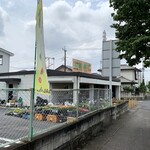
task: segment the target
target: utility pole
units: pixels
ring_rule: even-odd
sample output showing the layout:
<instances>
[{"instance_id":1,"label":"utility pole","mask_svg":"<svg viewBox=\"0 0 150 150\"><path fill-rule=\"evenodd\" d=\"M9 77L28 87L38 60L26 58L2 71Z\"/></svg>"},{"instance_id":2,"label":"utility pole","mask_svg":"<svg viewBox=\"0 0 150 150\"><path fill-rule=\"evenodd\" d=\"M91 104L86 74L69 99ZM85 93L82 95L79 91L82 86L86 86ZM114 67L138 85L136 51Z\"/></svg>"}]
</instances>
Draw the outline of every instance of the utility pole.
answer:
<instances>
[{"instance_id":1,"label":"utility pole","mask_svg":"<svg viewBox=\"0 0 150 150\"><path fill-rule=\"evenodd\" d=\"M66 47L62 48L62 49L64 52L64 68L65 66L64 71L65 73L66 71L66 54L67 50L64 48Z\"/></svg>"},{"instance_id":2,"label":"utility pole","mask_svg":"<svg viewBox=\"0 0 150 150\"><path fill-rule=\"evenodd\" d=\"M112 56L113 46L113 42L114 41L110 40L110 50L109 54L110 52L109 56L110 54L109 59L109 84L110 96L109 94L110 97L110 102L112 107Z\"/></svg>"},{"instance_id":3,"label":"utility pole","mask_svg":"<svg viewBox=\"0 0 150 150\"><path fill-rule=\"evenodd\" d=\"M144 64L142 59L142 83L145 83L144 76Z\"/></svg>"}]
</instances>

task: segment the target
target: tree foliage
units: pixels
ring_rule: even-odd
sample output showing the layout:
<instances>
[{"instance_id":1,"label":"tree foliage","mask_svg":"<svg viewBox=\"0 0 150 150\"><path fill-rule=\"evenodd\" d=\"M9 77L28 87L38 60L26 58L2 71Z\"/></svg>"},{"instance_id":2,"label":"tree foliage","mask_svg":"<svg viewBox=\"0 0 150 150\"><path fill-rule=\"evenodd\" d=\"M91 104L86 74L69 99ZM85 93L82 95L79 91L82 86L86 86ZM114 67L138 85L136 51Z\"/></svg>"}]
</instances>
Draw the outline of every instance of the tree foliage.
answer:
<instances>
[{"instance_id":1,"label":"tree foliage","mask_svg":"<svg viewBox=\"0 0 150 150\"><path fill-rule=\"evenodd\" d=\"M125 86L124 88L123 86L123 90L128 93L129 93L132 92L130 93L134 92L134 91L133 87L129 86Z\"/></svg>"},{"instance_id":2,"label":"tree foliage","mask_svg":"<svg viewBox=\"0 0 150 150\"><path fill-rule=\"evenodd\" d=\"M150 91L150 80L146 86L148 91L149 93Z\"/></svg>"},{"instance_id":3,"label":"tree foliage","mask_svg":"<svg viewBox=\"0 0 150 150\"><path fill-rule=\"evenodd\" d=\"M120 55L120 59L124 58L126 59L128 64L131 66L135 65L139 63L143 60L144 66L146 67L150 66L150 0L110 0L110 7L114 7L114 13L112 13L112 18L113 16L114 24L111 26L116 29L116 38L118 39L116 51L121 52Z\"/></svg>"},{"instance_id":4,"label":"tree foliage","mask_svg":"<svg viewBox=\"0 0 150 150\"><path fill-rule=\"evenodd\" d=\"M146 93L147 89L145 84L146 83L142 82L139 87L140 93Z\"/></svg>"}]
</instances>

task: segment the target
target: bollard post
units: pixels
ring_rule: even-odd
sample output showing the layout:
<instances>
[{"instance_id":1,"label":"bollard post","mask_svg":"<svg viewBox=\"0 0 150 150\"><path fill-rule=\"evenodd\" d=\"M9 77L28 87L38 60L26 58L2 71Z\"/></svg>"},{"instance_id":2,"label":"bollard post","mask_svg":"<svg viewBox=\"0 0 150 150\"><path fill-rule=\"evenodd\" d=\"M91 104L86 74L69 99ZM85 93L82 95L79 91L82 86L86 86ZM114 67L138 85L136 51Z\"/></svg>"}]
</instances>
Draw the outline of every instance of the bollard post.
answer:
<instances>
[{"instance_id":1,"label":"bollard post","mask_svg":"<svg viewBox=\"0 0 150 150\"><path fill-rule=\"evenodd\" d=\"M117 113L116 115L117 111L116 112L117 108L116 105L114 109L115 109L115 114L114 118L116 121L117 117Z\"/></svg>"},{"instance_id":2,"label":"bollard post","mask_svg":"<svg viewBox=\"0 0 150 150\"><path fill-rule=\"evenodd\" d=\"M135 105L137 108L137 99L135 97Z\"/></svg>"},{"instance_id":3,"label":"bollard post","mask_svg":"<svg viewBox=\"0 0 150 150\"><path fill-rule=\"evenodd\" d=\"M131 106L131 102L129 98L128 103L128 107L130 110Z\"/></svg>"},{"instance_id":4,"label":"bollard post","mask_svg":"<svg viewBox=\"0 0 150 150\"><path fill-rule=\"evenodd\" d=\"M134 110L135 108L135 99L133 97L133 103L134 101L133 105Z\"/></svg>"},{"instance_id":5,"label":"bollard post","mask_svg":"<svg viewBox=\"0 0 150 150\"><path fill-rule=\"evenodd\" d=\"M134 107L135 109L137 105L136 101L136 98L132 99L134 100Z\"/></svg>"}]
</instances>

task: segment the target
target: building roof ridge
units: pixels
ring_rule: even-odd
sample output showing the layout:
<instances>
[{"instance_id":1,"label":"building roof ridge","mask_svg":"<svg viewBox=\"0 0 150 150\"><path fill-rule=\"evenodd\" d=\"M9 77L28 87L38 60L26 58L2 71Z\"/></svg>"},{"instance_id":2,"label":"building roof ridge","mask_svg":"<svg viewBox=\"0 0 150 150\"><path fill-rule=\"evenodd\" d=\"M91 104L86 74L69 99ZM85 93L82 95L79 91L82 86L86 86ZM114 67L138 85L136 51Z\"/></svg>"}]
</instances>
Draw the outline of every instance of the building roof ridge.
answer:
<instances>
[{"instance_id":1,"label":"building roof ridge","mask_svg":"<svg viewBox=\"0 0 150 150\"><path fill-rule=\"evenodd\" d=\"M14 53L8 51L2 48L0 48L0 52L1 51L11 56L14 56Z\"/></svg>"}]
</instances>

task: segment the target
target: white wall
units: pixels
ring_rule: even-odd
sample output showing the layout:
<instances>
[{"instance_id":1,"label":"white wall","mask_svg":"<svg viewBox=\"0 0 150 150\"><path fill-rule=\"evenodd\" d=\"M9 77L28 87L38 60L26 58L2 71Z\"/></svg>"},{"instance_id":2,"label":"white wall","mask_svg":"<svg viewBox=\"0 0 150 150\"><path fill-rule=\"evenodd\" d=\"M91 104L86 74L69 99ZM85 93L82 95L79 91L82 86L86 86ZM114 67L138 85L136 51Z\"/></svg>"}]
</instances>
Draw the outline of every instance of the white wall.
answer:
<instances>
[{"instance_id":1,"label":"white wall","mask_svg":"<svg viewBox=\"0 0 150 150\"><path fill-rule=\"evenodd\" d=\"M21 82L19 83L14 82L13 84L13 88L17 88L18 90L18 91L13 91L13 97L16 101L19 97L22 97L24 104L25 105L29 106L28 105L30 104L31 92L29 91L23 90L19 90L20 89L29 89L33 87L33 75L27 74L29 75L15 75L7 76L3 77L5 76L0 76L0 78L20 78L21 80ZM3 99L7 100L8 98L8 91L2 91L0 90L0 93L4 92L3 93ZM1 82L3 83L0 83L0 89L4 88L4 89L9 87L8 86L5 82Z\"/></svg>"},{"instance_id":2,"label":"white wall","mask_svg":"<svg viewBox=\"0 0 150 150\"><path fill-rule=\"evenodd\" d=\"M16 77L21 78L21 81L19 85L18 86L19 89L31 89L33 86L33 77L35 77L31 74L27 74L29 75L21 75ZM21 97L22 97L24 105L29 106L30 104L31 92L29 91L20 91L18 94L18 98Z\"/></svg>"},{"instance_id":3,"label":"white wall","mask_svg":"<svg viewBox=\"0 0 150 150\"><path fill-rule=\"evenodd\" d=\"M1 51L0 50L0 55L4 56L3 57L3 63L4 64L0 65L0 73L7 72L9 72L10 58L11 57L7 54Z\"/></svg>"},{"instance_id":4,"label":"white wall","mask_svg":"<svg viewBox=\"0 0 150 150\"><path fill-rule=\"evenodd\" d=\"M19 75L14 77L19 78L21 79L20 85L19 83L18 88L23 89L29 89L33 87L33 75L31 74L27 74L29 75Z\"/></svg>"},{"instance_id":5,"label":"white wall","mask_svg":"<svg viewBox=\"0 0 150 150\"><path fill-rule=\"evenodd\" d=\"M121 76L122 76L130 80L134 80L135 82L135 71L133 70L121 70Z\"/></svg>"},{"instance_id":6,"label":"white wall","mask_svg":"<svg viewBox=\"0 0 150 150\"><path fill-rule=\"evenodd\" d=\"M0 89L5 89L6 87L6 83L4 82L0 82Z\"/></svg>"},{"instance_id":7,"label":"white wall","mask_svg":"<svg viewBox=\"0 0 150 150\"><path fill-rule=\"evenodd\" d=\"M7 97L6 93L7 94L6 91L2 91L1 89L5 89L6 87L6 83L4 82L0 82L0 99L3 99L1 100L6 99L6 95Z\"/></svg>"}]
</instances>

